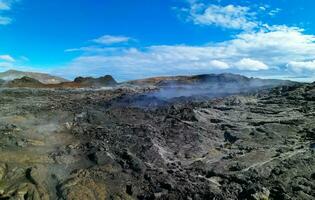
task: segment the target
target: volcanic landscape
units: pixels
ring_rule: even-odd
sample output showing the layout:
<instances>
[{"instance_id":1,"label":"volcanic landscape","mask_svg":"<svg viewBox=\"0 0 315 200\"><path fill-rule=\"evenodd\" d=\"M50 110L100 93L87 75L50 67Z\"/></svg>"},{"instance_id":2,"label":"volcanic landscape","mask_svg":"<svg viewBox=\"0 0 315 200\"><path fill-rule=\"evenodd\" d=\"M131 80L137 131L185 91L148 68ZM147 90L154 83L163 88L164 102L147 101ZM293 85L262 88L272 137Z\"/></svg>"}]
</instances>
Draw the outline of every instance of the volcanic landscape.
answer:
<instances>
[{"instance_id":1,"label":"volcanic landscape","mask_svg":"<svg viewBox=\"0 0 315 200\"><path fill-rule=\"evenodd\" d=\"M192 76L160 77L118 83L109 75L100 78L80 77L70 81L45 74L11 71L0 73L0 199L38 200L61 199L103 200L108 199L118 200L129 199L186 199L190 200L211 199L246 199L250 200L315 199L315 83L299 83L288 81L255 79L233 74L212 74Z\"/></svg>"}]
</instances>

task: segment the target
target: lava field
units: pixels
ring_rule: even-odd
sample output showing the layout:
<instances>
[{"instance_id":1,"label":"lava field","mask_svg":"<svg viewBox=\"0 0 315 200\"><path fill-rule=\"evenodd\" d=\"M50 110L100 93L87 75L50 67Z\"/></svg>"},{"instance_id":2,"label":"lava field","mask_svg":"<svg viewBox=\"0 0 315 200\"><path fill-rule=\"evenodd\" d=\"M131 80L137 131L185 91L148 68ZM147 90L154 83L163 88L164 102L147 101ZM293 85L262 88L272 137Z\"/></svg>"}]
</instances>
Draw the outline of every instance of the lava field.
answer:
<instances>
[{"instance_id":1,"label":"lava field","mask_svg":"<svg viewBox=\"0 0 315 200\"><path fill-rule=\"evenodd\" d=\"M0 199L29 199L34 200L45 199L82 199L86 200L121 199L189 199L193 200L206 199L247 199L252 200L315 199L315 84L297 84L250 92L245 94L223 95L219 97L179 97L167 99L156 97L150 88L122 87L107 89L59 89L3 88L0 92Z\"/></svg>"}]
</instances>

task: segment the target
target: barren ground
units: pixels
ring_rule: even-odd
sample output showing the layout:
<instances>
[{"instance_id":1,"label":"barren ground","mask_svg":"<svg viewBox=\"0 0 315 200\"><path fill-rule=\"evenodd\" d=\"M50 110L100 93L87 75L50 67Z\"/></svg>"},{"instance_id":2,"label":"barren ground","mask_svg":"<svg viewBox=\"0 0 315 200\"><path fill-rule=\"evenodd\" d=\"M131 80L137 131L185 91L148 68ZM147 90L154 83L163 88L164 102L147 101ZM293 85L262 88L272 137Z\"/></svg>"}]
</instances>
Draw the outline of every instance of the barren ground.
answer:
<instances>
[{"instance_id":1,"label":"barren ground","mask_svg":"<svg viewBox=\"0 0 315 200\"><path fill-rule=\"evenodd\" d=\"M0 199L315 199L315 177L314 137L315 127L315 84L305 84L300 86L281 87L252 94L213 99L205 98L177 98L166 101L145 93L145 89L79 90L29 89L1 89L0 94L0 159Z\"/></svg>"}]
</instances>

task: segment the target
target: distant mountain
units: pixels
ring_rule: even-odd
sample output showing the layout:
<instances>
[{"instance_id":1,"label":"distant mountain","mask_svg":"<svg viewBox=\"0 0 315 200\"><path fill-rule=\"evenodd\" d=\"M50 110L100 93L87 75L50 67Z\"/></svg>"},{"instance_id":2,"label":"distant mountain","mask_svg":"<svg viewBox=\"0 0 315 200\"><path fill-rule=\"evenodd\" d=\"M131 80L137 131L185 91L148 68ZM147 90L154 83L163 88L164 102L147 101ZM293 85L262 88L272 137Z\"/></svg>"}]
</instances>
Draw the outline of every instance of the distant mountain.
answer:
<instances>
[{"instance_id":1,"label":"distant mountain","mask_svg":"<svg viewBox=\"0 0 315 200\"><path fill-rule=\"evenodd\" d=\"M75 78L74 83L77 83L82 85L91 86L101 87L104 86L112 86L117 85L117 83L111 75L107 75L102 77L97 78L89 77L79 77Z\"/></svg>"},{"instance_id":2,"label":"distant mountain","mask_svg":"<svg viewBox=\"0 0 315 200\"><path fill-rule=\"evenodd\" d=\"M250 78L240 75L225 73L227 74L207 74L191 76L183 76L157 77L139 80L130 81L123 84L132 85L145 86L154 86L160 89L158 95L167 97L180 96L192 96L196 95L217 96L247 92L259 89L266 89L278 86L297 84L291 81L268 79ZM87 77L78 77L73 80L75 81L67 81L64 79L52 76L46 74L25 72L11 71L0 73L0 84L4 87L19 87L42 88L96 88L116 86L118 84L112 76L108 75L99 78ZM14 76L21 77L11 80ZM28 73L29 76L21 76ZM3 78L6 82L1 81Z\"/></svg>"},{"instance_id":3,"label":"distant mountain","mask_svg":"<svg viewBox=\"0 0 315 200\"><path fill-rule=\"evenodd\" d=\"M7 81L11 81L15 79L20 79L24 77L28 77L36 80L42 83L47 84L57 84L62 82L66 82L67 80L63 78L43 73L27 72L20 71L14 70L8 70L8 71L0 73L0 79Z\"/></svg>"},{"instance_id":4,"label":"distant mountain","mask_svg":"<svg viewBox=\"0 0 315 200\"><path fill-rule=\"evenodd\" d=\"M243 93L252 92L262 89L267 89L279 86L297 84L294 82L282 80L251 78L240 75L227 73L225 74L207 74L192 76L157 77L127 82L127 84L143 86L154 86L160 89L152 94L152 95L157 97L166 98L182 97L183 96L187 97L196 96L219 97L224 96Z\"/></svg>"},{"instance_id":5,"label":"distant mountain","mask_svg":"<svg viewBox=\"0 0 315 200\"><path fill-rule=\"evenodd\" d=\"M28 77L24 76L24 77L17 79L12 80L5 83L4 85L5 87L14 88L24 87L33 88L41 88L45 87L45 84L33 78Z\"/></svg>"},{"instance_id":6,"label":"distant mountain","mask_svg":"<svg viewBox=\"0 0 315 200\"><path fill-rule=\"evenodd\" d=\"M107 75L106 76L98 78L86 77L77 77L74 81L60 82L62 83L52 84L45 84L34 78L23 76L23 77L8 81L5 82L0 80L0 84L4 87L15 88L19 88L23 87L28 88L92 88L109 87L114 86L118 84L111 75Z\"/></svg>"},{"instance_id":7,"label":"distant mountain","mask_svg":"<svg viewBox=\"0 0 315 200\"><path fill-rule=\"evenodd\" d=\"M268 79L250 78L241 75L228 73L222 74L206 74L190 76L176 76L156 77L145 79L130 81L126 83L137 85L142 85L165 86L179 86L192 85L190 86L197 85L205 85L214 84L218 85L223 84L236 84L239 86L275 86L292 84L295 82L284 80Z\"/></svg>"}]
</instances>

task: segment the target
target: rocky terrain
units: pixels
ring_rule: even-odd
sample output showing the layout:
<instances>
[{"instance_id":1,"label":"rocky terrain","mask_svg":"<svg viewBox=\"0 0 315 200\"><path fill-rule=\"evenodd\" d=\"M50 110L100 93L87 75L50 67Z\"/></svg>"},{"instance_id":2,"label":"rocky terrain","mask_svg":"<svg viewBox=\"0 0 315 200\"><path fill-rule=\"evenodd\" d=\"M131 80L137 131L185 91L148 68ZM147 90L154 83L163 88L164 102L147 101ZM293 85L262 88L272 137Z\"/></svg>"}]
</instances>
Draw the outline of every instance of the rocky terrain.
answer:
<instances>
[{"instance_id":1,"label":"rocky terrain","mask_svg":"<svg viewBox=\"0 0 315 200\"><path fill-rule=\"evenodd\" d=\"M0 93L0 155L0 199L175 199L251 199L256 200L277 199L315 199L315 84L300 84L289 82L279 82L269 85L256 83L250 87L244 86L259 80L244 78L244 83L235 80L225 86L223 81L232 80L234 76L226 78L218 85L207 87L199 83L203 76L189 85L186 80L182 85L175 83L177 95L165 95L160 92L171 85L151 83L145 86L133 83L128 83L105 89L43 88L32 87L26 88L1 88ZM187 89L196 90L201 88L202 93L191 93L187 95ZM32 79L23 78L22 82L37 82ZM87 82L84 77L71 82ZM107 78L105 83L117 84ZM219 90L223 85L225 93ZM184 84L185 94L181 89ZM171 89L175 85L172 80Z\"/></svg>"}]
</instances>

